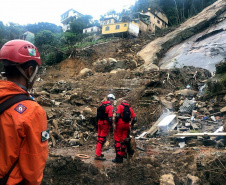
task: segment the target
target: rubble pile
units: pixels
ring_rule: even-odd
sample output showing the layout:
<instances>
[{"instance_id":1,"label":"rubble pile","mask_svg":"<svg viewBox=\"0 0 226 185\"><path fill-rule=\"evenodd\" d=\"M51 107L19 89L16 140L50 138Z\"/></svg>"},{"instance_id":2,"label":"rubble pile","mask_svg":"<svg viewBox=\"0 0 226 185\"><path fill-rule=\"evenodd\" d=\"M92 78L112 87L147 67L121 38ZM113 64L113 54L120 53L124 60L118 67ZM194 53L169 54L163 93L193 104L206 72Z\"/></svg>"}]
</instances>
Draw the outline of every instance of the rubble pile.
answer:
<instances>
[{"instance_id":1,"label":"rubble pile","mask_svg":"<svg viewBox=\"0 0 226 185\"><path fill-rule=\"evenodd\" d=\"M225 180L225 140L221 137L198 136L192 137L175 137L175 134L217 132L221 129L225 129L225 105L226 99L224 83L224 71L217 65L217 73L214 77L208 70L189 66L179 66L181 68L161 69L156 65L165 49L161 48L161 55L152 58L155 64L148 63L139 57L139 51L154 38L146 36L140 38L130 39L113 39L105 43L74 50L69 58L56 65L43 69L39 77L34 90L34 98L46 109L48 124L50 131L50 138L49 142L50 154L44 174L43 184L177 184L223 184ZM123 99L127 99L135 112L138 120L130 134L136 138L137 144L136 156L130 161L126 159L122 165L114 165L110 162L114 154L114 145L113 136L109 135L104 149L104 153L107 160L102 163L95 162L94 158L97 133L96 126L96 110L108 93L113 93L116 97L114 112ZM82 159L75 156L79 153L89 155L89 159ZM221 80L217 81L219 76Z\"/></svg>"}]
</instances>

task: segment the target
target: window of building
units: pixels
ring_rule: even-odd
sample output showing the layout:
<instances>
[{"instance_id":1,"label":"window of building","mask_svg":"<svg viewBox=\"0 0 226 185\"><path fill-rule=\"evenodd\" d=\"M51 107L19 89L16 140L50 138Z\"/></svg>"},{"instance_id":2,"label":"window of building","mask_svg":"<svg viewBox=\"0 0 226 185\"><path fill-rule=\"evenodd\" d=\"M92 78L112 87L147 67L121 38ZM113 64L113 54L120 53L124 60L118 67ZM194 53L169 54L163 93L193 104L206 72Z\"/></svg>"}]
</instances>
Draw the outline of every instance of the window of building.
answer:
<instances>
[{"instance_id":1,"label":"window of building","mask_svg":"<svg viewBox=\"0 0 226 185\"><path fill-rule=\"evenodd\" d=\"M157 23L160 24L160 22L161 21L157 20Z\"/></svg>"},{"instance_id":2,"label":"window of building","mask_svg":"<svg viewBox=\"0 0 226 185\"><path fill-rule=\"evenodd\" d=\"M127 27L127 24L124 24L124 27Z\"/></svg>"},{"instance_id":3,"label":"window of building","mask_svg":"<svg viewBox=\"0 0 226 185\"><path fill-rule=\"evenodd\" d=\"M120 29L120 25L116 25L115 29L118 30L116 29Z\"/></svg>"},{"instance_id":4,"label":"window of building","mask_svg":"<svg viewBox=\"0 0 226 185\"><path fill-rule=\"evenodd\" d=\"M91 32L93 32L93 28L92 27Z\"/></svg>"},{"instance_id":5,"label":"window of building","mask_svg":"<svg viewBox=\"0 0 226 185\"><path fill-rule=\"evenodd\" d=\"M87 33L87 30L85 30L85 33Z\"/></svg>"},{"instance_id":6,"label":"window of building","mask_svg":"<svg viewBox=\"0 0 226 185\"><path fill-rule=\"evenodd\" d=\"M111 20L109 20L109 25L111 22Z\"/></svg>"},{"instance_id":7,"label":"window of building","mask_svg":"<svg viewBox=\"0 0 226 185\"><path fill-rule=\"evenodd\" d=\"M109 27L108 25L105 29L105 31L109 31Z\"/></svg>"}]
</instances>

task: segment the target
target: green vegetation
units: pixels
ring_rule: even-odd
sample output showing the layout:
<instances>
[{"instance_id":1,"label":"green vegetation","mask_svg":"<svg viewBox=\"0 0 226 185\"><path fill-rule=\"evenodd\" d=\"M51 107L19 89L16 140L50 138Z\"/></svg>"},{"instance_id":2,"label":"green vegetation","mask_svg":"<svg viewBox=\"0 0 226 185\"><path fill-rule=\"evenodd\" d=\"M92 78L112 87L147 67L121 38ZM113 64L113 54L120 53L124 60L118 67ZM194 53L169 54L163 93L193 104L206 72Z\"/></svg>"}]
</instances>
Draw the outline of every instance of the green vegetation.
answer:
<instances>
[{"instance_id":1,"label":"green vegetation","mask_svg":"<svg viewBox=\"0 0 226 185\"><path fill-rule=\"evenodd\" d=\"M183 22L187 19L197 14L203 10L206 7L210 5L216 1L217 0L138 0L132 8L132 12L145 11L147 11L149 7L153 11L155 10L160 11L162 10L166 15L169 21L169 26L179 24Z\"/></svg>"},{"instance_id":2,"label":"green vegetation","mask_svg":"<svg viewBox=\"0 0 226 185\"><path fill-rule=\"evenodd\" d=\"M101 39L95 41L87 42L77 45L74 45L78 48L79 48L87 46L101 43L106 42L111 39L103 39L105 38Z\"/></svg>"}]
</instances>

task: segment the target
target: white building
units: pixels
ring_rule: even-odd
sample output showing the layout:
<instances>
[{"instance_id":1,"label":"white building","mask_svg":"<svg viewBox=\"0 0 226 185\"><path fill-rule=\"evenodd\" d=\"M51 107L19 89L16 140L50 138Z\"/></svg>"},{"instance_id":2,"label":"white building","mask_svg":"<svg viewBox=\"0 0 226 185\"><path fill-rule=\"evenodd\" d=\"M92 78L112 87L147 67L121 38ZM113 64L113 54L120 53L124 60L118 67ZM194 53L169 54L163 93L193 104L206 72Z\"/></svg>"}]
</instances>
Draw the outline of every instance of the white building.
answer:
<instances>
[{"instance_id":1,"label":"white building","mask_svg":"<svg viewBox=\"0 0 226 185\"><path fill-rule=\"evenodd\" d=\"M102 30L98 27L96 26L92 26L94 27L91 27L83 29L83 34L85 34L88 33L86 34L91 33L96 33L101 31Z\"/></svg>"},{"instance_id":2,"label":"white building","mask_svg":"<svg viewBox=\"0 0 226 185\"><path fill-rule=\"evenodd\" d=\"M79 17L83 16L82 15L82 14L78 12L73 9L71 9L67 11L61 15L61 22L63 25L63 30L64 32L70 29L70 23Z\"/></svg>"}]
</instances>

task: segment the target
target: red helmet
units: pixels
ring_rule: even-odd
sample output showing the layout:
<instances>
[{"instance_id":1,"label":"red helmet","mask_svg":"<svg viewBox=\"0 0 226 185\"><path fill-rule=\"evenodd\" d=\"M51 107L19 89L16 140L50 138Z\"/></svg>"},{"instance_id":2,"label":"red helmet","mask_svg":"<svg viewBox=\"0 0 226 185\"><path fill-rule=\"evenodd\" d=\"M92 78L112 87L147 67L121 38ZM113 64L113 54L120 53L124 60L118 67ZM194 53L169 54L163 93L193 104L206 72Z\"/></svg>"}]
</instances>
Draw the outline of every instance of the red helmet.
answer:
<instances>
[{"instance_id":1,"label":"red helmet","mask_svg":"<svg viewBox=\"0 0 226 185\"><path fill-rule=\"evenodd\" d=\"M20 64L22 64L28 61L32 60L36 61L38 65L41 65L41 62L40 55L36 47L31 43L27 41L23 40L12 40L4 44L0 51L0 60L6 59L7 60Z\"/></svg>"},{"instance_id":2,"label":"red helmet","mask_svg":"<svg viewBox=\"0 0 226 185\"><path fill-rule=\"evenodd\" d=\"M123 103L129 104L128 101L124 100L122 100L122 104Z\"/></svg>"}]
</instances>

